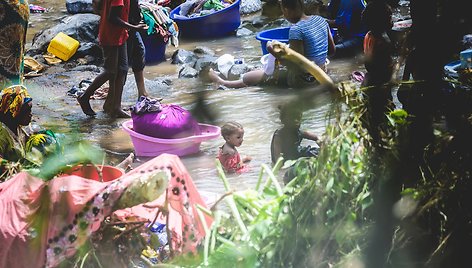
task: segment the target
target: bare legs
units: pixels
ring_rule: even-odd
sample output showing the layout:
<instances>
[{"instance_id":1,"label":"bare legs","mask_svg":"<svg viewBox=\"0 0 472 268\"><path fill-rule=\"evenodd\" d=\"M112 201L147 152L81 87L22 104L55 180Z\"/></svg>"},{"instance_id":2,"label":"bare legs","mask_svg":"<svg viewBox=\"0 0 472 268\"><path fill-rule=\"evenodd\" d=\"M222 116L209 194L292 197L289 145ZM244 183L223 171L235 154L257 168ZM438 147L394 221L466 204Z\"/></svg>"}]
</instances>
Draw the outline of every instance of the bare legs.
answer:
<instances>
[{"instance_id":1,"label":"bare legs","mask_svg":"<svg viewBox=\"0 0 472 268\"><path fill-rule=\"evenodd\" d=\"M91 107L90 102L90 98L98 88L102 85L108 80L110 85L109 90L107 97L103 106L104 111L114 117L125 118L131 117L121 109L121 101L126 72L122 71L119 71L118 74L112 74L105 71L101 73L97 76L86 90L84 94L77 98L82 110L86 115L91 116L97 115L96 114Z\"/></svg>"},{"instance_id":2,"label":"bare legs","mask_svg":"<svg viewBox=\"0 0 472 268\"><path fill-rule=\"evenodd\" d=\"M139 71L133 71L138 91L138 98L142 96L148 96L148 94L145 88L143 70Z\"/></svg>"},{"instance_id":3,"label":"bare legs","mask_svg":"<svg viewBox=\"0 0 472 268\"><path fill-rule=\"evenodd\" d=\"M110 76L110 74L106 72L102 72L95 78L86 90L85 93L78 97L77 99L80 105L82 110L85 114L89 116L92 116L97 115L96 114L91 107L90 102L89 103L90 98L99 87L109 80Z\"/></svg>"},{"instance_id":4,"label":"bare legs","mask_svg":"<svg viewBox=\"0 0 472 268\"><path fill-rule=\"evenodd\" d=\"M236 80L225 80L220 77L214 70L210 69L208 75L211 81L212 81L218 84L231 88L241 88L243 87L257 85L263 79L264 73L262 70L255 70L245 73L242 77L242 79Z\"/></svg>"}]
</instances>

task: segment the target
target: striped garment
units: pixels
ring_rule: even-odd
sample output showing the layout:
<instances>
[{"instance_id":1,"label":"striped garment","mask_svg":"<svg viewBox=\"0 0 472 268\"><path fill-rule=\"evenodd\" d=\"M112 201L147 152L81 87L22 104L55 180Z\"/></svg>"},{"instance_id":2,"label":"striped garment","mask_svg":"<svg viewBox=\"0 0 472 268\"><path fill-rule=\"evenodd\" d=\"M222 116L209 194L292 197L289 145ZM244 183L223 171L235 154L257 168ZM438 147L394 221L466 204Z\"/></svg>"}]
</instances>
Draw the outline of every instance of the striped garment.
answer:
<instances>
[{"instance_id":1,"label":"striped garment","mask_svg":"<svg viewBox=\"0 0 472 268\"><path fill-rule=\"evenodd\" d=\"M305 20L301 20L292 26L289 31L289 40L299 40L303 41L304 47L304 56L308 59L315 62L318 66L323 66L325 63L328 51L328 32L329 28L326 19L320 16L314 15Z\"/></svg>"}]
</instances>

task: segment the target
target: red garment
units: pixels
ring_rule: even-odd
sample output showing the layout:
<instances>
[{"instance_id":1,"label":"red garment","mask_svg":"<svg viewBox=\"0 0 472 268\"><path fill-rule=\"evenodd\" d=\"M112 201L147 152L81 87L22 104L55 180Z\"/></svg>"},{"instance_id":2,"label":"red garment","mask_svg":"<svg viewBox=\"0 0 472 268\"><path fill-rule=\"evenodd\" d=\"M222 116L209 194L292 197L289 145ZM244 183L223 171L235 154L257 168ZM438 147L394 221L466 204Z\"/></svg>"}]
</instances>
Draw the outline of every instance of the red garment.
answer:
<instances>
[{"instance_id":1,"label":"red garment","mask_svg":"<svg viewBox=\"0 0 472 268\"><path fill-rule=\"evenodd\" d=\"M127 29L120 26L114 24L110 22L108 18L112 7L122 7L120 17L123 20L127 22L128 19L130 0L102 0L102 6L101 17L99 27L99 41L101 46L118 46L124 44L128 38L128 33Z\"/></svg>"},{"instance_id":2,"label":"red garment","mask_svg":"<svg viewBox=\"0 0 472 268\"><path fill-rule=\"evenodd\" d=\"M221 163L224 170L228 173L239 173L243 172L247 170L247 166L242 163L241 160L239 153L235 150L235 154L224 154L223 151L223 147L220 147L219 150L217 158Z\"/></svg>"}]
</instances>

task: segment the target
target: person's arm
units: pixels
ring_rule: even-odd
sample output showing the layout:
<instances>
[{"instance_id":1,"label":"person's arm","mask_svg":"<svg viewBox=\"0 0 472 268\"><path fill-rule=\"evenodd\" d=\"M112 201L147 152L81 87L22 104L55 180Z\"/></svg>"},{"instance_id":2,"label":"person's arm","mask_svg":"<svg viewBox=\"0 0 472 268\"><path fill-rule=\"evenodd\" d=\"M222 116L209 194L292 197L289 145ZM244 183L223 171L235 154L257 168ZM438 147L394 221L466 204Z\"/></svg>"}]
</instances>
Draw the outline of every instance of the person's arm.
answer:
<instances>
[{"instance_id":1,"label":"person's arm","mask_svg":"<svg viewBox=\"0 0 472 268\"><path fill-rule=\"evenodd\" d=\"M108 19L110 22L116 25L120 26L124 28L131 29L137 31L144 30L148 27L146 26L148 25L144 24L133 25L121 19L120 15L122 11L123 6L112 6L110 12Z\"/></svg>"},{"instance_id":2,"label":"person's arm","mask_svg":"<svg viewBox=\"0 0 472 268\"><path fill-rule=\"evenodd\" d=\"M336 49L335 44L333 37L331 33L330 27L328 25L328 55L330 55L330 56L335 54Z\"/></svg>"},{"instance_id":3,"label":"person's arm","mask_svg":"<svg viewBox=\"0 0 472 268\"><path fill-rule=\"evenodd\" d=\"M310 140L317 142L321 140L319 138L316 134L306 131L301 131L302 137L302 138Z\"/></svg>"},{"instance_id":4,"label":"person's arm","mask_svg":"<svg viewBox=\"0 0 472 268\"><path fill-rule=\"evenodd\" d=\"M276 130L273 135L271 143L271 159L273 163L277 162L278 158L282 156L281 139L279 134L279 130Z\"/></svg>"}]
</instances>

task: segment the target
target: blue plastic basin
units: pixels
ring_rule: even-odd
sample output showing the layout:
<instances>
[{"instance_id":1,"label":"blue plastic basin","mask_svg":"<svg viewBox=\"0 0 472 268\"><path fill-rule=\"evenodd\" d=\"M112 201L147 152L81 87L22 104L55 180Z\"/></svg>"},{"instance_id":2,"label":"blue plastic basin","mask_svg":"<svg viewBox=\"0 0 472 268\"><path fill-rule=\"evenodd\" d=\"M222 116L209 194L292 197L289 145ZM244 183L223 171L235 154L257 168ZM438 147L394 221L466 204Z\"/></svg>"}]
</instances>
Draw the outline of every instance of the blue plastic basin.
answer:
<instances>
[{"instance_id":1,"label":"blue plastic basin","mask_svg":"<svg viewBox=\"0 0 472 268\"><path fill-rule=\"evenodd\" d=\"M260 32L256 35L256 39L260 41L263 54L267 54L268 52L266 48L267 42L272 40L276 40L283 43L289 43L289 31L290 27L282 27L280 28L276 28Z\"/></svg>"},{"instance_id":2,"label":"blue plastic basin","mask_svg":"<svg viewBox=\"0 0 472 268\"><path fill-rule=\"evenodd\" d=\"M146 65L155 64L165 61L165 57L166 45L163 40L162 37L156 34L153 35L141 34L142 39L145 46L145 55Z\"/></svg>"},{"instance_id":3,"label":"blue plastic basin","mask_svg":"<svg viewBox=\"0 0 472 268\"><path fill-rule=\"evenodd\" d=\"M240 0L237 0L236 2L224 9L204 16L191 18L179 15L181 7L181 5L171 11L170 18L177 23L179 30L179 35L184 38L199 39L206 38L213 38L226 36L235 31L239 27L241 22L240 15Z\"/></svg>"}]
</instances>

